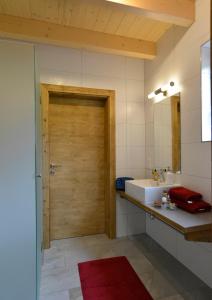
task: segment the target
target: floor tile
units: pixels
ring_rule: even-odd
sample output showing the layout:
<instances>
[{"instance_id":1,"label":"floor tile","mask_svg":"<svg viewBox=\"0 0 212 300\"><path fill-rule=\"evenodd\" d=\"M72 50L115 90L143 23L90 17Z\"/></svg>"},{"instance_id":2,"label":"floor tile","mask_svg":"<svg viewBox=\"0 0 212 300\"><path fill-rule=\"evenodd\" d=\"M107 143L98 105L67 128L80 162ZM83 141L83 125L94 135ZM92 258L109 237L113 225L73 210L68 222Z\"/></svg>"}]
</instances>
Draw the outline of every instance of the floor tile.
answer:
<instances>
[{"instance_id":1,"label":"floor tile","mask_svg":"<svg viewBox=\"0 0 212 300\"><path fill-rule=\"evenodd\" d=\"M41 296L40 300L70 300L69 294L68 291L63 291L61 292L56 293L52 293L42 296ZM77 297L76 300L78 300ZM75 300L74 298L73 300Z\"/></svg>"},{"instance_id":2,"label":"floor tile","mask_svg":"<svg viewBox=\"0 0 212 300\"><path fill-rule=\"evenodd\" d=\"M172 296L163 298L160 300L182 300L186 298L184 298L180 295L174 295Z\"/></svg>"},{"instance_id":3,"label":"floor tile","mask_svg":"<svg viewBox=\"0 0 212 300\"><path fill-rule=\"evenodd\" d=\"M105 234L51 241L51 248L44 251L44 264L42 267L41 300L83 300L80 286L80 282L77 263L90 260L118 256L126 256L134 269L154 299L155 300L212 300L212 293L211 289L160 246L155 241L145 234L120 238L112 240L108 239Z\"/></svg>"},{"instance_id":4,"label":"floor tile","mask_svg":"<svg viewBox=\"0 0 212 300\"><path fill-rule=\"evenodd\" d=\"M157 300L163 298L172 296L176 294L177 292L173 286L171 284L159 271L153 269L152 276L149 281L149 282L146 283L146 286L151 295L152 295L153 299ZM142 280L142 277L141 278Z\"/></svg>"},{"instance_id":5,"label":"floor tile","mask_svg":"<svg viewBox=\"0 0 212 300\"><path fill-rule=\"evenodd\" d=\"M81 293L81 288L74 288L69 290L69 294L70 300L83 300L82 291Z\"/></svg>"}]
</instances>

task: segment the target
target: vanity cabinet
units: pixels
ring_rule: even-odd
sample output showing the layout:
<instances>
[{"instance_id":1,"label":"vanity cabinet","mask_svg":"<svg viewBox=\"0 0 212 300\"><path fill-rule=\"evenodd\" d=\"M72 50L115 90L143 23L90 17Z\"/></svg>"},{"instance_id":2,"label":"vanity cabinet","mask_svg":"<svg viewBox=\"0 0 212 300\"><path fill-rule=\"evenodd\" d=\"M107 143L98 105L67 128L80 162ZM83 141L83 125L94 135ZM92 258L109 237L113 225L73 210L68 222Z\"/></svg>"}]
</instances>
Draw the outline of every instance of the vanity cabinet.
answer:
<instances>
[{"instance_id":1,"label":"vanity cabinet","mask_svg":"<svg viewBox=\"0 0 212 300\"><path fill-rule=\"evenodd\" d=\"M120 192L120 197L129 201L141 209L145 212L146 233L166 250L201 279L210 287L212 288L212 243L207 243L188 240L184 238L189 238L190 234L198 232L202 233L202 230L207 232L208 225L211 227L211 213L208 213L193 215L178 209L174 211L167 210L164 208L159 209L155 208L151 205L141 202L124 192Z\"/></svg>"},{"instance_id":2,"label":"vanity cabinet","mask_svg":"<svg viewBox=\"0 0 212 300\"><path fill-rule=\"evenodd\" d=\"M166 250L190 270L212 288L212 244L208 244L188 241L185 240L183 235L174 229L167 225L161 221L151 216L150 214L146 213L146 233L152 238Z\"/></svg>"},{"instance_id":3,"label":"vanity cabinet","mask_svg":"<svg viewBox=\"0 0 212 300\"><path fill-rule=\"evenodd\" d=\"M189 242L184 239L183 236L178 233L176 236L177 236L177 259L195 274L203 280L206 284L212 288L212 244L208 244L207 246L203 243Z\"/></svg>"}]
</instances>

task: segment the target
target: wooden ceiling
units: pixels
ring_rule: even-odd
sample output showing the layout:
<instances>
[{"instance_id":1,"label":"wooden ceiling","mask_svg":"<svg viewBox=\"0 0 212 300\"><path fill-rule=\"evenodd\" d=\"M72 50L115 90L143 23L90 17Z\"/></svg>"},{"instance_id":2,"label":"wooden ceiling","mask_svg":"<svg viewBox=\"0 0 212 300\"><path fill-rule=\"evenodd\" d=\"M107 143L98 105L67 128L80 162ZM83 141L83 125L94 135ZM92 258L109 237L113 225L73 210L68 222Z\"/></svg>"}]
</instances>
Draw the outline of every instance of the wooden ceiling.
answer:
<instances>
[{"instance_id":1,"label":"wooden ceiling","mask_svg":"<svg viewBox=\"0 0 212 300\"><path fill-rule=\"evenodd\" d=\"M0 0L0 13L39 20L69 26L86 29L112 34L153 41L157 41L172 24L158 21L129 12L125 8L121 8L113 5L107 1L72 0L63 1L61 0L21 0L17 1L11 0Z\"/></svg>"},{"instance_id":2,"label":"wooden ceiling","mask_svg":"<svg viewBox=\"0 0 212 300\"><path fill-rule=\"evenodd\" d=\"M70 46L76 46L97 49L104 51L146 58L154 58L156 49L156 43L167 30L174 24L179 23L181 18L183 26L187 26L192 23L192 16L185 15L180 16L176 9L187 8L191 13L191 6L187 6L194 0L121 0L116 1L94 0L0 0L0 36L12 37L25 39L39 41L39 30L40 32L40 41L43 42L46 36L46 42L52 43L56 44L58 37L53 34L57 32L60 37L59 30L65 39L57 43ZM161 1L161 6L154 13L154 7L150 6L150 12L147 5L154 5L154 1L158 5ZM80 35L85 40L79 40L76 35ZM173 9L169 18L167 11L169 12ZM67 34L67 44L66 42L64 32ZM32 30L30 35L29 26ZM170 7L170 2L174 3ZM146 2L147 6L142 5ZM187 23L184 22L187 17ZM186 7L182 6L186 3Z\"/></svg>"}]
</instances>

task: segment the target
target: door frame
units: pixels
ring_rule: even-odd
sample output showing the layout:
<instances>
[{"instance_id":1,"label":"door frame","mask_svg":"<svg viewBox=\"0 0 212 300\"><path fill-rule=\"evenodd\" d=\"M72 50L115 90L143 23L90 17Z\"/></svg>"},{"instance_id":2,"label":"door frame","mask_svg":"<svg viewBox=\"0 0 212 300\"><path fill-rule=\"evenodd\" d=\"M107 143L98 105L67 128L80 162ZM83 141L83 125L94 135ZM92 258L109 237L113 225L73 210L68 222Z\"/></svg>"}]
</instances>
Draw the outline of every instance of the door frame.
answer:
<instances>
[{"instance_id":1,"label":"door frame","mask_svg":"<svg viewBox=\"0 0 212 300\"><path fill-rule=\"evenodd\" d=\"M105 101L105 168L106 172L105 177L105 227L107 236L112 239L116 237L116 212L115 189L115 112L115 91L113 90L100 89L70 86L47 84L41 84L41 94L42 116L42 137L43 149L42 153L43 163L43 221L44 228L43 233L44 248L50 248L50 208L49 185L49 138L48 125L49 103L50 95L56 94L57 95L64 95L85 96L91 97L101 101Z\"/></svg>"}]
</instances>

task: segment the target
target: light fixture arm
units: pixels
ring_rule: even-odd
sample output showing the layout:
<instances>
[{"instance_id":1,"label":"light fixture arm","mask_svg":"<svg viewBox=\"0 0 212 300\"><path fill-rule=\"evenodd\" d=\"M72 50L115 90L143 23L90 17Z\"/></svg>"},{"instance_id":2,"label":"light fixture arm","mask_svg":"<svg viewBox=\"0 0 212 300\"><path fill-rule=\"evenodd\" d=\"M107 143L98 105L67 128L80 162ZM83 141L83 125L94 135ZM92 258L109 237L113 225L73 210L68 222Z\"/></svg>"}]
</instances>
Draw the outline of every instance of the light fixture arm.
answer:
<instances>
[{"instance_id":1,"label":"light fixture arm","mask_svg":"<svg viewBox=\"0 0 212 300\"><path fill-rule=\"evenodd\" d=\"M169 84L166 85L160 88L159 88L153 92L148 95L148 99L151 99L160 94L164 94L163 95L165 98L168 94L168 90L170 89L171 86L171 88L175 86L175 83L172 81L170 81Z\"/></svg>"}]
</instances>

